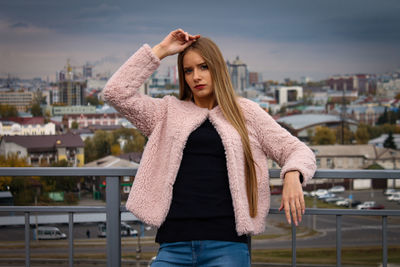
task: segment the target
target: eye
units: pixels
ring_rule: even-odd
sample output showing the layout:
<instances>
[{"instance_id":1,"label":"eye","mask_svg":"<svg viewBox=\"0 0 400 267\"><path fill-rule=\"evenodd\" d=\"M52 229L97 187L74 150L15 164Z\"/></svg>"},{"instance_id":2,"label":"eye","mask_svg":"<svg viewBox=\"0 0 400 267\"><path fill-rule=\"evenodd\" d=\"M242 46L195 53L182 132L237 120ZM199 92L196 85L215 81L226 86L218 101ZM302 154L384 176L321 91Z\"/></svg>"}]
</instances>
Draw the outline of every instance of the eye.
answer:
<instances>
[{"instance_id":1,"label":"eye","mask_svg":"<svg viewBox=\"0 0 400 267\"><path fill-rule=\"evenodd\" d=\"M199 67L203 70L208 70L208 68L207 64L203 64Z\"/></svg>"},{"instance_id":2,"label":"eye","mask_svg":"<svg viewBox=\"0 0 400 267\"><path fill-rule=\"evenodd\" d=\"M191 73L192 71L192 69L190 68L186 68L185 70L184 68L184 73L187 74Z\"/></svg>"}]
</instances>

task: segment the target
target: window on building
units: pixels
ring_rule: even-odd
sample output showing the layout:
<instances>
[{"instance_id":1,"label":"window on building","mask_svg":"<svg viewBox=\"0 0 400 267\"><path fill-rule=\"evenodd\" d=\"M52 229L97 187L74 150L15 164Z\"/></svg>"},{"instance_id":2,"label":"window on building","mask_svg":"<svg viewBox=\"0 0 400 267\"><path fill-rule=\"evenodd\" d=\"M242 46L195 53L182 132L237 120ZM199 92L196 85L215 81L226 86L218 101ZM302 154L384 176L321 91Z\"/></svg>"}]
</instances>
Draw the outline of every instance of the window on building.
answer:
<instances>
[{"instance_id":1,"label":"window on building","mask_svg":"<svg viewBox=\"0 0 400 267\"><path fill-rule=\"evenodd\" d=\"M316 160L317 168L320 168L321 166L321 161L318 157Z\"/></svg>"}]
</instances>

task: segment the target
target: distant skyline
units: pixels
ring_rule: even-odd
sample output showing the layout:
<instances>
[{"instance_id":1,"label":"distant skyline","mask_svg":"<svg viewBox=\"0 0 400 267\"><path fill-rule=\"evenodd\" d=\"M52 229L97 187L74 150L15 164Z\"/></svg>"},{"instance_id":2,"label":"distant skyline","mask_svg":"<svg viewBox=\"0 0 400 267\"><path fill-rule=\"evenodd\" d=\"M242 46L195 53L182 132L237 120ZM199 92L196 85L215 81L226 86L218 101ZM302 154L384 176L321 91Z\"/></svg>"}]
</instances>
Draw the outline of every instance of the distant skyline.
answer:
<instances>
[{"instance_id":1,"label":"distant skyline","mask_svg":"<svg viewBox=\"0 0 400 267\"><path fill-rule=\"evenodd\" d=\"M400 69L400 1L394 0L377 1L373 0L342 0L334 1L306 0L298 1L292 0L282 1L258 0L245 2L233 0L209 1L180 1L176 0L162 1L113 1L77 0L63 1L41 0L0 0L0 78L8 75L29 78L37 77L55 79L55 73L63 69L69 58L72 65L81 66L88 62L95 65L94 72L113 72L144 43L154 46L169 32L177 28L181 28L191 33L210 37L219 45L226 60L233 61L238 55L247 65L249 71L261 72L264 80L277 80L281 81L285 78L298 79L303 76L310 77L314 80L320 80L336 74L381 73ZM161 70L176 63L176 57L170 57L162 62Z\"/></svg>"}]
</instances>

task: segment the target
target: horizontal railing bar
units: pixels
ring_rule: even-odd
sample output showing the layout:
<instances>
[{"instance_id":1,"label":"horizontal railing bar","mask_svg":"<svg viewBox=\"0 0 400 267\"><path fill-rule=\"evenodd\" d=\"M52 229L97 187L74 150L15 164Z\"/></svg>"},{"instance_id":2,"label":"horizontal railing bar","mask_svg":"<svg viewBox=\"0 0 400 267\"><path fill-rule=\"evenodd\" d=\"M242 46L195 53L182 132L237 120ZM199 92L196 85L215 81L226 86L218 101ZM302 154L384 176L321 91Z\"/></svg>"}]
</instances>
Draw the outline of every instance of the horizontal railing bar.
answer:
<instances>
[{"instance_id":1,"label":"horizontal railing bar","mask_svg":"<svg viewBox=\"0 0 400 267\"><path fill-rule=\"evenodd\" d=\"M138 169L124 167L116 168L108 168L90 167L84 168L86 167L17 167L2 167L0 170L0 176L135 176Z\"/></svg>"},{"instance_id":2,"label":"horizontal railing bar","mask_svg":"<svg viewBox=\"0 0 400 267\"><path fill-rule=\"evenodd\" d=\"M106 212L106 207L100 206L0 206L0 212L30 212L53 213L55 212L60 213L67 213L71 212L76 213L99 213Z\"/></svg>"},{"instance_id":3,"label":"horizontal railing bar","mask_svg":"<svg viewBox=\"0 0 400 267\"><path fill-rule=\"evenodd\" d=\"M116 168L108 168L90 167L86 168L68 167L0 167L0 176L132 176L136 175L137 169L124 167ZM332 170L318 169L314 175L314 179L341 179L345 178L356 179L400 179L400 170ZM279 178L280 174L280 169L270 169L268 175L272 178Z\"/></svg>"},{"instance_id":4,"label":"horizontal railing bar","mask_svg":"<svg viewBox=\"0 0 400 267\"><path fill-rule=\"evenodd\" d=\"M54 213L54 212L61 213L66 213L70 212L79 213L106 213L106 206L0 206L0 212L31 212ZM351 215L374 216L400 216L400 210L389 210L385 209L379 210L373 210L341 209L327 209L307 208L305 214L306 215ZM280 211L276 208L271 208L269 212L271 214L284 214L284 211ZM120 212L128 212L125 206L120 206Z\"/></svg>"},{"instance_id":5,"label":"horizontal railing bar","mask_svg":"<svg viewBox=\"0 0 400 267\"><path fill-rule=\"evenodd\" d=\"M313 179L341 179L345 178L350 179L400 179L400 170L342 170L334 169L336 170L328 169L318 169L315 173ZM269 169L269 176L272 178L280 178L280 169Z\"/></svg>"},{"instance_id":6,"label":"horizontal railing bar","mask_svg":"<svg viewBox=\"0 0 400 267\"><path fill-rule=\"evenodd\" d=\"M388 210L384 209L380 210L369 210L363 209L365 210L349 209L324 209L310 208L306 208L305 213L305 215L352 215L373 216L400 216L400 210ZM269 212L271 214L284 214L284 211L280 211L276 208L272 208Z\"/></svg>"}]
</instances>

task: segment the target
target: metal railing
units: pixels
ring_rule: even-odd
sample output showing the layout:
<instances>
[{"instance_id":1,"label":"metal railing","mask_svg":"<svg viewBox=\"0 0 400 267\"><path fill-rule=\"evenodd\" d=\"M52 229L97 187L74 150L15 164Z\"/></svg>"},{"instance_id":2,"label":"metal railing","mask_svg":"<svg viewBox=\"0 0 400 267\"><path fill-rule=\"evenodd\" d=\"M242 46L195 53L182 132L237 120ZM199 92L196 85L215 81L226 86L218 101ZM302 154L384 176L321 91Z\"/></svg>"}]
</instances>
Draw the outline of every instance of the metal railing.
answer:
<instances>
[{"instance_id":1,"label":"metal railing","mask_svg":"<svg viewBox=\"0 0 400 267\"><path fill-rule=\"evenodd\" d=\"M95 207L75 206L40 207L38 206L0 206L0 212L23 212L25 215L25 266L30 267L30 212L51 213L60 212L69 214L69 266L73 267L74 261L73 232L74 216L75 213L94 213L105 212L107 225L106 229L107 265L109 267L117 267L121 266L120 213L127 211L126 208L120 205L120 189L119 176L134 176L137 170L130 168L33 168L22 167L18 168L0 168L0 176L101 176L106 177L106 206ZM336 215L336 265L341 267L341 252L342 248L341 239L341 232L342 216L350 215L373 216L382 216L382 266L387 267L387 216L400 216L400 210L381 210L327 209L316 209L308 208L304 215ZM314 179L400 179L400 170L319 170L314 174ZM296 266L296 227L292 223L292 266ZM280 170L270 170L270 178L279 178ZM283 214L277 209L271 209L270 214Z\"/></svg>"}]
</instances>

